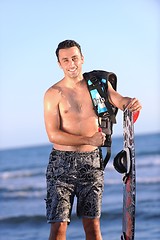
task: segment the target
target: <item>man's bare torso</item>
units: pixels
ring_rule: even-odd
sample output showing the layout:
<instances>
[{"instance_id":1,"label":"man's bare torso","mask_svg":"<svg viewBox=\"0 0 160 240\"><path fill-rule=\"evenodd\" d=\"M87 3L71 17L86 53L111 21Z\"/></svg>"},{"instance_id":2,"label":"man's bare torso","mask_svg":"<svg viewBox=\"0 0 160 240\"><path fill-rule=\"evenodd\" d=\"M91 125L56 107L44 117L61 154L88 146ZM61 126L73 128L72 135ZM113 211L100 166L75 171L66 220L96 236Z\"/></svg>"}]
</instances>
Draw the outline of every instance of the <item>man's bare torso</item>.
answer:
<instances>
[{"instance_id":1,"label":"man's bare torso","mask_svg":"<svg viewBox=\"0 0 160 240\"><path fill-rule=\"evenodd\" d=\"M60 125L61 130L71 134L91 137L98 129L98 122L97 117L94 111L93 106L89 92L86 84L83 79L80 84L79 84L74 88L66 87L62 79L60 82L53 86L53 88L57 90L61 96L60 95L60 99L58 107L59 107ZM54 145L55 148L60 150L77 151L91 151L95 149L96 147L88 145L74 146L67 146L55 144Z\"/></svg>"}]
</instances>

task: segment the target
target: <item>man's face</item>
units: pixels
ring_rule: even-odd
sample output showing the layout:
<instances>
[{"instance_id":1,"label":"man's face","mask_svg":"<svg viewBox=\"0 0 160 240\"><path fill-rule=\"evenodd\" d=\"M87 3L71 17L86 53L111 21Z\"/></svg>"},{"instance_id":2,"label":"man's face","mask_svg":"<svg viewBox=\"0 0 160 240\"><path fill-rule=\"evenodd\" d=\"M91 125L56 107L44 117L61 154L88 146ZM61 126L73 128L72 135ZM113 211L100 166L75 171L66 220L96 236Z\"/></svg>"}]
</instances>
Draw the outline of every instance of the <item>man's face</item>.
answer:
<instances>
[{"instance_id":1,"label":"man's face","mask_svg":"<svg viewBox=\"0 0 160 240\"><path fill-rule=\"evenodd\" d=\"M82 65L84 61L84 57L81 54L79 50L76 46L73 47L65 49L60 49L59 52L59 66L63 69L65 76L67 76L71 78L75 78L79 76L79 74L81 74L82 69Z\"/></svg>"}]
</instances>

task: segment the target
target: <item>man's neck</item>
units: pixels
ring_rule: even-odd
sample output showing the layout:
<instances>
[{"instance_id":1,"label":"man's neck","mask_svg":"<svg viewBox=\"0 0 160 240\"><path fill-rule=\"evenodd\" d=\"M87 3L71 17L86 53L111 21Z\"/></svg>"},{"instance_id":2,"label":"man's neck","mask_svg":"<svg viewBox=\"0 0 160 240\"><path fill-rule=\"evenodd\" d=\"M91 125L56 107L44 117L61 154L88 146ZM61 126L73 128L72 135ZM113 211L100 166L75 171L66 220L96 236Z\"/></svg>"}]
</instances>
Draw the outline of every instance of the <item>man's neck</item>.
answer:
<instances>
[{"instance_id":1,"label":"man's neck","mask_svg":"<svg viewBox=\"0 0 160 240\"><path fill-rule=\"evenodd\" d=\"M67 86L71 88L74 88L79 87L83 84L84 80L83 82L84 79L82 74L78 76L74 78L75 77L71 78L67 76L64 77L64 80Z\"/></svg>"}]
</instances>

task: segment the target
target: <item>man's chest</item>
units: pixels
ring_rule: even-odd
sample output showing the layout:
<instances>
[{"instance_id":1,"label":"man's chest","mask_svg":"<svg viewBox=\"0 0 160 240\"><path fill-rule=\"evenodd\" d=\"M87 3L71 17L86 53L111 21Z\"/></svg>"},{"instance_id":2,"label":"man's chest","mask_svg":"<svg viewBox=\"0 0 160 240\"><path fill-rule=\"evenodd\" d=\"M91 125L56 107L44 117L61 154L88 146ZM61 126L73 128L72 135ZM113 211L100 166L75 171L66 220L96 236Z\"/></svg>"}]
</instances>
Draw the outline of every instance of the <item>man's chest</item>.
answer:
<instances>
[{"instance_id":1,"label":"man's chest","mask_svg":"<svg viewBox=\"0 0 160 240\"><path fill-rule=\"evenodd\" d=\"M59 106L60 113L63 114L76 114L81 115L86 117L89 115L94 113L92 101L89 93L87 89L84 89L84 91L81 90L80 92L70 91L65 92L62 96Z\"/></svg>"}]
</instances>

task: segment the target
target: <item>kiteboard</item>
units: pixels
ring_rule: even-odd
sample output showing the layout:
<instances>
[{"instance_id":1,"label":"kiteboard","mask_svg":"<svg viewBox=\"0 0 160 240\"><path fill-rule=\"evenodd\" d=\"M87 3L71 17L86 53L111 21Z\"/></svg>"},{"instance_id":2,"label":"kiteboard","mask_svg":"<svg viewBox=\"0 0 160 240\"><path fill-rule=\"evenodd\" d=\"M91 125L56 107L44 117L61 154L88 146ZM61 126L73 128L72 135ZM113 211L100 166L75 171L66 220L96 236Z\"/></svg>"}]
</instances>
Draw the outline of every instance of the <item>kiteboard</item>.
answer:
<instances>
[{"instance_id":1,"label":"kiteboard","mask_svg":"<svg viewBox=\"0 0 160 240\"><path fill-rule=\"evenodd\" d=\"M137 119L139 114L139 112L133 113L127 109L125 109L123 113L123 135L124 139L123 150L117 154L115 158L114 159L113 164L115 168L119 173L123 174L123 208L122 225L122 229L121 240L134 240L135 232L135 220L136 198L136 176L135 157L135 153L134 132L134 123Z\"/></svg>"}]
</instances>

